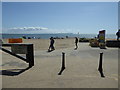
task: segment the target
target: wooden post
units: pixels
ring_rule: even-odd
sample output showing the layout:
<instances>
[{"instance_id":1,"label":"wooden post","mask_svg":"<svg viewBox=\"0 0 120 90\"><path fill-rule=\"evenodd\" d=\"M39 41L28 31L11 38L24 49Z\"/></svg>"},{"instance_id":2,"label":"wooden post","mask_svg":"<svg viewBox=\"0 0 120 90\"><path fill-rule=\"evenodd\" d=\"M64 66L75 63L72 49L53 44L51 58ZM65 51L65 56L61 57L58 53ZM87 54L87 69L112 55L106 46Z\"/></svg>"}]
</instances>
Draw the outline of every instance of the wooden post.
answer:
<instances>
[{"instance_id":1,"label":"wooden post","mask_svg":"<svg viewBox=\"0 0 120 90\"><path fill-rule=\"evenodd\" d=\"M29 61L29 67L35 66L34 65L34 53L33 44L31 44L27 46L27 49L28 53L26 55L26 59L28 63Z\"/></svg>"}]
</instances>

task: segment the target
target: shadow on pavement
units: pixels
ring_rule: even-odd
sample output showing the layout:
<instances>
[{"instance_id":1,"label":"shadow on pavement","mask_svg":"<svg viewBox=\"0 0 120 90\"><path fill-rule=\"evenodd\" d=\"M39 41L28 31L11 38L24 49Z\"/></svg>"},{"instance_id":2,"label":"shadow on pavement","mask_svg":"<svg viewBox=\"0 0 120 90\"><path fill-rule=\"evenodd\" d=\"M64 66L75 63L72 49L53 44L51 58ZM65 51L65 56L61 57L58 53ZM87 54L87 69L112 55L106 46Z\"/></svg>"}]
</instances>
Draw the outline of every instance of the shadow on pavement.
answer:
<instances>
[{"instance_id":1,"label":"shadow on pavement","mask_svg":"<svg viewBox=\"0 0 120 90\"><path fill-rule=\"evenodd\" d=\"M13 76L19 75L20 74L26 71L27 70L28 70L32 67L28 67L24 69L12 69L2 70L0 71L0 75Z\"/></svg>"}]
</instances>

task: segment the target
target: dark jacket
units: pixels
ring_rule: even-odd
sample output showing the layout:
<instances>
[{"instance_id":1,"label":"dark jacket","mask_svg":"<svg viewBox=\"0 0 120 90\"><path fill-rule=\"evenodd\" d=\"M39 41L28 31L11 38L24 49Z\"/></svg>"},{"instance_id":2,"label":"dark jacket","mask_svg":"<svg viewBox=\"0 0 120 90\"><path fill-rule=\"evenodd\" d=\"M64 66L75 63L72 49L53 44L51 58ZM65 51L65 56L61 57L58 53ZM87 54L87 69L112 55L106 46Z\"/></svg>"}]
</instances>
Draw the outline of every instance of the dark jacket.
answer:
<instances>
[{"instance_id":1,"label":"dark jacket","mask_svg":"<svg viewBox=\"0 0 120 90\"><path fill-rule=\"evenodd\" d=\"M78 43L78 38L75 38L75 43Z\"/></svg>"}]
</instances>

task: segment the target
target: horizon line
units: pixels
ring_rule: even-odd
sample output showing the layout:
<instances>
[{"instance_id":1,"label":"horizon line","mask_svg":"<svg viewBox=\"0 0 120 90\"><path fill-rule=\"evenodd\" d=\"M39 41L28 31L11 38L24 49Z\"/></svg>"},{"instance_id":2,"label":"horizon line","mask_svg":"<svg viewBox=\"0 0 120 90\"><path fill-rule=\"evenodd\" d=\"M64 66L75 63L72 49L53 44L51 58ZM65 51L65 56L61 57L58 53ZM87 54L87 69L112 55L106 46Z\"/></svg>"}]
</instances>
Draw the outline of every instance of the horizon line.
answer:
<instances>
[{"instance_id":1,"label":"horizon line","mask_svg":"<svg viewBox=\"0 0 120 90\"><path fill-rule=\"evenodd\" d=\"M76 33L0 33L1 35L4 34L78 34L76 35L85 34L99 34L97 33L78 33L80 34ZM105 33L108 34L115 34L116 36L116 33Z\"/></svg>"}]
</instances>

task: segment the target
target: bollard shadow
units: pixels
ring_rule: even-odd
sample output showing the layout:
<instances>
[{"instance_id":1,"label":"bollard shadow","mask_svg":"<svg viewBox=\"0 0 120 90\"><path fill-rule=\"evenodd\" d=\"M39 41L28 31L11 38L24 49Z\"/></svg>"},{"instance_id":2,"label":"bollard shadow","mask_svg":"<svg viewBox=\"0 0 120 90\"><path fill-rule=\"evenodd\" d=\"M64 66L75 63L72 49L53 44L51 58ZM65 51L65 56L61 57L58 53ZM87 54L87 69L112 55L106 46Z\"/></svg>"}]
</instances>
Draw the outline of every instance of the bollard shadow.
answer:
<instances>
[{"instance_id":1,"label":"bollard shadow","mask_svg":"<svg viewBox=\"0 0 120 90\"><path fill-rule=\"evenodd\" d=\"M12 76L16 76L26 71L27 70L28 70L32 67L28 67L24 69L12 69L2 70L0 71L0 75Z\"/></svg>"},{"instance_id":2,"label":"bollard shadow","mask_svg":"<svg viewBox=\"0 0 120 90\"><path fill-rule=\"evenodd\" d=\"M65 68L65 67L61 69L61 71L57 74L60 75L61 75Z\"/></svg>"},{"instance_id":3,"label":"bollard shadow","mask_svg":"<svg viewBox=\"0 0 120 90\"><path fill-rule=\"evenodd\" d=\"M99 69L98 70L102 78L105 78L105 76L103 72L103 70Z\"/></svg>"},{"instance_id":4,"label":"bollard shadow","mask_svg":"<svg viewBox=\"0 0 120 90\"><path fill-rule=\"evenodd\" d=\"M102 62L103 54L103 52L100 53L99 65L98 70L102 78L104 78L105 77L103 71L102 64L103 60Z\"/></svg>"}]
</instances>

